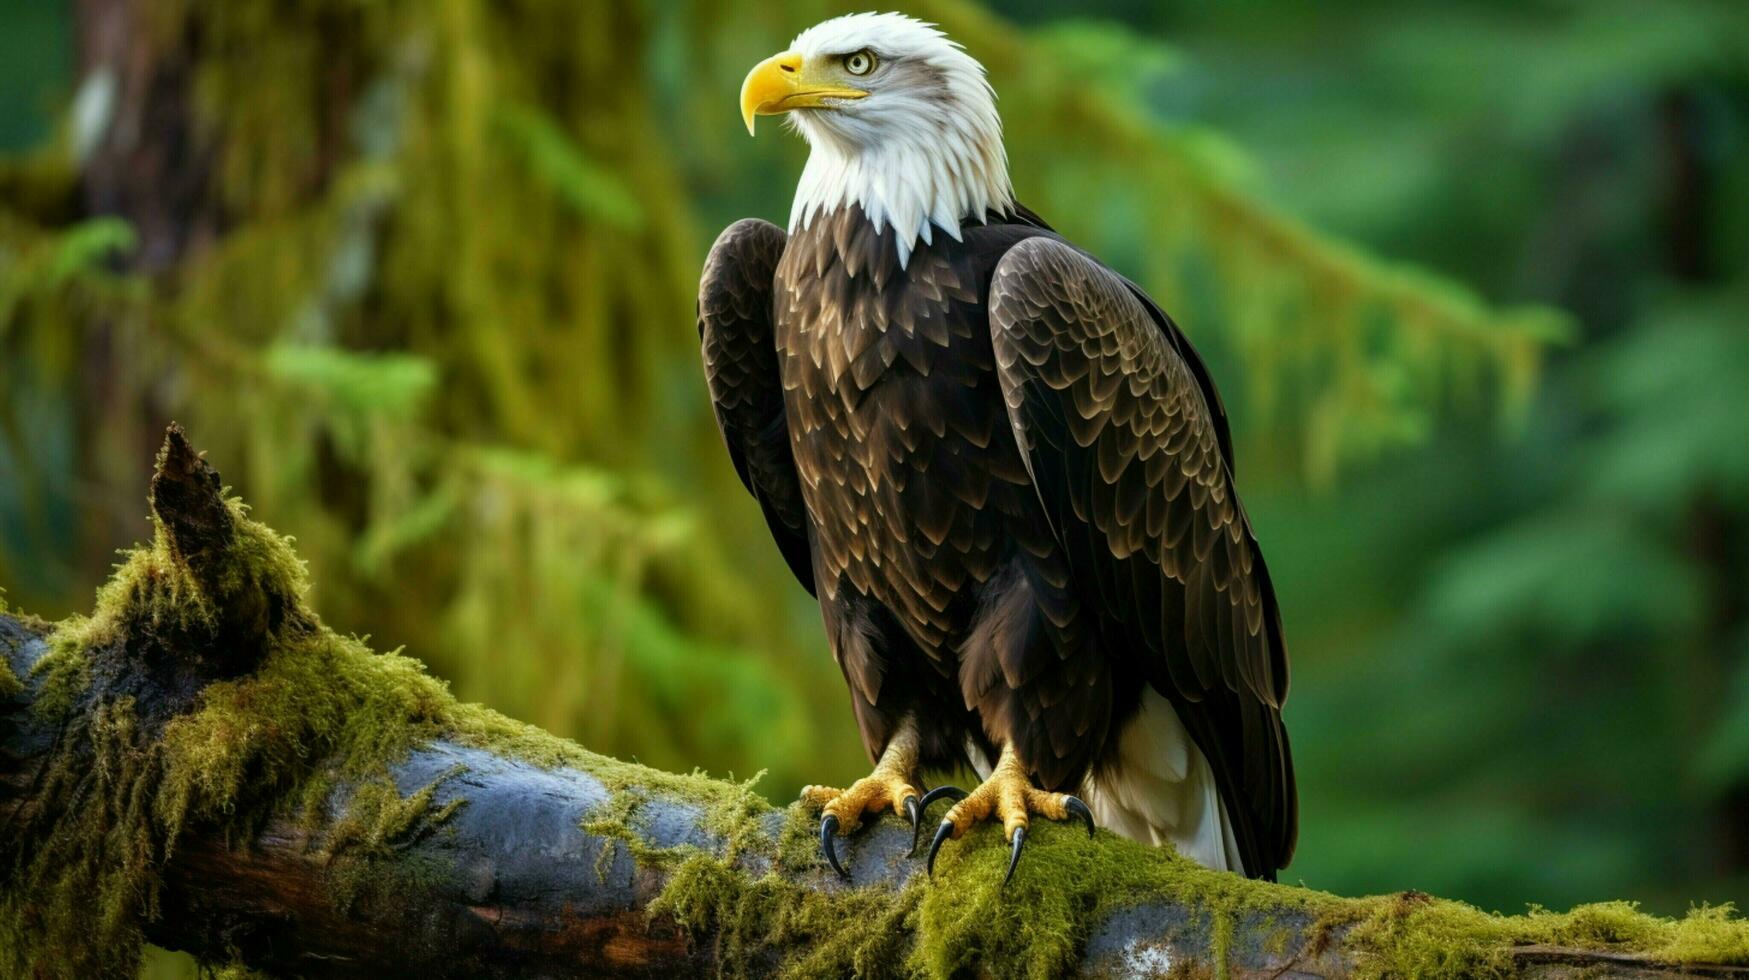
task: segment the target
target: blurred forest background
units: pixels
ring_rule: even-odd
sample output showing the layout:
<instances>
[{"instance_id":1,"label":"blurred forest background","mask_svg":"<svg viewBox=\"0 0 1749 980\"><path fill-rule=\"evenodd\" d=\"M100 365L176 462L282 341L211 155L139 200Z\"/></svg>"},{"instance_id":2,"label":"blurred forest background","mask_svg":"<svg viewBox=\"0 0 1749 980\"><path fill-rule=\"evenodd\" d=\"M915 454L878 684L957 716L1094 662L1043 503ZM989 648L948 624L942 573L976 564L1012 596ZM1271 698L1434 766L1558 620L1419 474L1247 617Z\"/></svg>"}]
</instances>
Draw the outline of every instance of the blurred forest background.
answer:
<instances>
[{"instance_id":1,"label":"blurred forest background","mask_svg":"<svg viewBox=\"0 0 1749 980\"><path fill-rule=\"evenodd\" d=\"M1629 897L1662 911L1749 897L1749 4L1738 2L1187 2L910 0L987 64L1000 95L1019 195L1063 231L1147 286L1208 356L1236 425L1240 482L1277 578L1295 672L1287 713L1301 779L1303 836L1287 879L1350 894L1417 887L1500 910ZM11 604L52 618L87 608L118 547L147 535L143 489L165 423L179 419L265 522L298 538L327 621L420 656L464 697L650 765L750 776L775 800L865 772L846 697L808 598L790 577L719 446L700 372L692 305L705 248L733 218L785 216L804 148L776 127L748 140L735 105L745 70L843 3L400 0L13 0L0 8L0 578Z\"/></svg>"}]
</instances>

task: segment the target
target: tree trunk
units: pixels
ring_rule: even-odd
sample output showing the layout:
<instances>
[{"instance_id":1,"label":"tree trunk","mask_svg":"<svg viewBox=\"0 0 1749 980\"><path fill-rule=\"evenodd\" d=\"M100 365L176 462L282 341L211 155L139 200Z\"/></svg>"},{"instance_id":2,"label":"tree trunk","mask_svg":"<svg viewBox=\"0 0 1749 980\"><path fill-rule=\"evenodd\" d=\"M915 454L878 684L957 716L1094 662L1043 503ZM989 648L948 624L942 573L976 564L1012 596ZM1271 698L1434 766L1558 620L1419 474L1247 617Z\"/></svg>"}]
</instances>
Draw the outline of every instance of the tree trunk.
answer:
<instances>
[{"instance_id":1,"label":"tree trunk","mask_svg":"<svg viewBox=\"0 0 1749 980\"><path fill-rule=\"evenodd\" d=\"M14 676L0 713L0 813L7 966L45 976L123 974L142 940L278 975L472 977L691 975L707 973L924 974L1279 977L1418 974L1557 976L1747 975L1749 929L1715 910L1672 923L1611 903L1556 916L1501 917L1415 893L1352 900L1213 872L1119 838L1041 826L1012 885L996 887L1005 853L992 828L948 846L933 882L909 851L912 833L891 816L843 840L849 881L838 880L816 857L812 814L769 808L741 786L616 764L452 700L406 661L333 636L301 602L285 543L222 498L218 476L173 427L152 484L157 540L119 569L93 617L56 624L0 613L0 647ZM274 739L306 729L325 753L273 752ZM357 761L369 741L393 747L378 770ZM395 674L378 692L363 687L372 670Z\"/></svg>"}]
</instances>

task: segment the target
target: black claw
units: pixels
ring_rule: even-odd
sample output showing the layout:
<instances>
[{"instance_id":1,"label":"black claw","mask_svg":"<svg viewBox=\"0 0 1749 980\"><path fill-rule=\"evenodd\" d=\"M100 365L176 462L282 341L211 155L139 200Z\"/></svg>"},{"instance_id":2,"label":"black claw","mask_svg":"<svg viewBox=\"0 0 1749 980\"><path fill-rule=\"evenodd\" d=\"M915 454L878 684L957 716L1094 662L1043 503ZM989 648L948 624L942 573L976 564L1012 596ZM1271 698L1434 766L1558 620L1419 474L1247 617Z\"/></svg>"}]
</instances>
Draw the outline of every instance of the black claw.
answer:
<instances>
[{"instance_id":1,"label":"black claw","mask_svg":"<svg viewBox=\"0 0 1749 980\"><path fill-rule=\"evenodd\" d=\"M1003 883L1004 887L1012 878L1021 855L1025 839L1025 826L1015 828L1012 838L1011 856L1006 875Z\"/></svg>"},{"instance_id":2,"label":"black claw","mask_svg":"<svg viewBox=\"0 0 1749 980\"><path fill-rule=\"evenodd\" d=\"M904 800L903 805L913 831L913 837L910 849L907 853L907 856L913 855L919 840L921 821L923 811L919 799L915 796L907 796Z\"/></svg>"},{"instance_id":3,"label":"black claw","mask_svg":"<svg viewBox=\"0 0 1749 980\"><path fill-rule=\"evenodd\" d=\"M950 785L944 785L929 791L925 794L920 802L920 809L925 812L933 802L944 798L959 801L969 795L966 791Z\"/></svg>"},{"instance_id":4,"label":"black claw","mask_svg":"<svg viewBox=\"0 0 1749 980\"><path fill-rule=\"evenodd\" d=\"M913 832L913 840L908 856L914 855L920 839L921 819L931 804L939 799L951 799L957 802L969 795L966 791L950 785L945 785L928 791L918 803L915 814L912 818ZM909 809L910 798L906 802Z\"/></svg>"},{"instance_id":5,"label":"black claw","mask_svg":"<svg viewBox=\"0 0 1749 980\"><path fill-rule=\"evenodd\" d=\"M939 826L930 846L927 856L926 873L933 875L933 863L942 844L954 830L954 824L950 821L944 819Z\"/></svg>"},{"instance_id":6,"label":"black claw","mask_svg":"<svg viewBox=\"0 0 1749 980\"><path fill-rule=\"evenodd\" d=\"M1069 815L1081 819L1084 823L1090 838L1094 837L1095 831L1094 818L1086 804L1077 797L1070 796L1065 799L1065 809Z\"/></svg>"},{"instance_id":7,"label":"black claw","mask_svg":"<svg viewBox=\"0 0 1749 980\"><path fill-rule=\"evenodd\" d=\"M832 868L843 878L848 880L850 876L840 863L835 851L835 835L839 826L839 820L835 815L827 814L822 818L820 833L821 846L825 857Z\"/></svg>"}]
</instances>

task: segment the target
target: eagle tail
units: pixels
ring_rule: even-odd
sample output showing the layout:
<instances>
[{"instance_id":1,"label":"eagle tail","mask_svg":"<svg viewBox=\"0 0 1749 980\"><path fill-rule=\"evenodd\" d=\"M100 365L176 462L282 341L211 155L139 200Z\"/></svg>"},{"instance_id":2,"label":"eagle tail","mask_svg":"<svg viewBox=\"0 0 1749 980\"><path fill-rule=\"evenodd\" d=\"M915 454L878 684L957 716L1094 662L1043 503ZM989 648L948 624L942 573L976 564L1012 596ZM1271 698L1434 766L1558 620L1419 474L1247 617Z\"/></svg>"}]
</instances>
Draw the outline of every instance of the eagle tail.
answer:
<instances>
[{"instance_id":1,"label":"eagle tail","mask_svg":"<svg viewBox=\"0 0 1749 980\"><path fill-rule=\"evenodd\" d=\"M1245 873L1233 824L1220 795L1213 770L1166 699L1148 689L1138 710L1120 732L1115 754L1107 764L1088 773L1081 792L1099 825L1135 840L1155 846L1170 842L1180 854L1213 869Z\"/></svg>"}]
</instances>

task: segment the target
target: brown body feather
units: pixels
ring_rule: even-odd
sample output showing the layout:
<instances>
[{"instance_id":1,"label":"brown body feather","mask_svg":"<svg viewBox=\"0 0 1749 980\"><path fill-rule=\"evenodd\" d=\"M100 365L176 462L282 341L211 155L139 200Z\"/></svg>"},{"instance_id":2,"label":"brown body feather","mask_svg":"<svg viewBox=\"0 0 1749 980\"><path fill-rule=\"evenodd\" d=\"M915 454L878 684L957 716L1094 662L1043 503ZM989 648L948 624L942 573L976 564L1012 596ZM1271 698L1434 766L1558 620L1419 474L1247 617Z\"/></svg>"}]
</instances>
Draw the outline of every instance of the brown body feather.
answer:
<instances>
[{"instance_id":1,"label":"brown body feather","mask_svg":"<svg viewBox=\"0 0 1749 980\"><path fill-rule=\"evenodd\" d=\"M817 595L866 746L876 756L906 715L920 725L925 764L946 766L1009 743L1046 789L1074 788L1096 768L1113 766L1116 739L1149 684L1169 700L1214 771L1247 869L1270 875L1290 857L1297 820L1291 761L1279 714L1287 683L1286 656L1268 573L1235 492L1224 415L1199 359L1170 322L1136 288L1071 247L1025 210L919 246L902 268L892 243L853 207L819 217L793 237L766 222L740 221L718 238L701 284L700 326L707 376L730 455L801 582Z\"/></svg>"}]
</instances>

